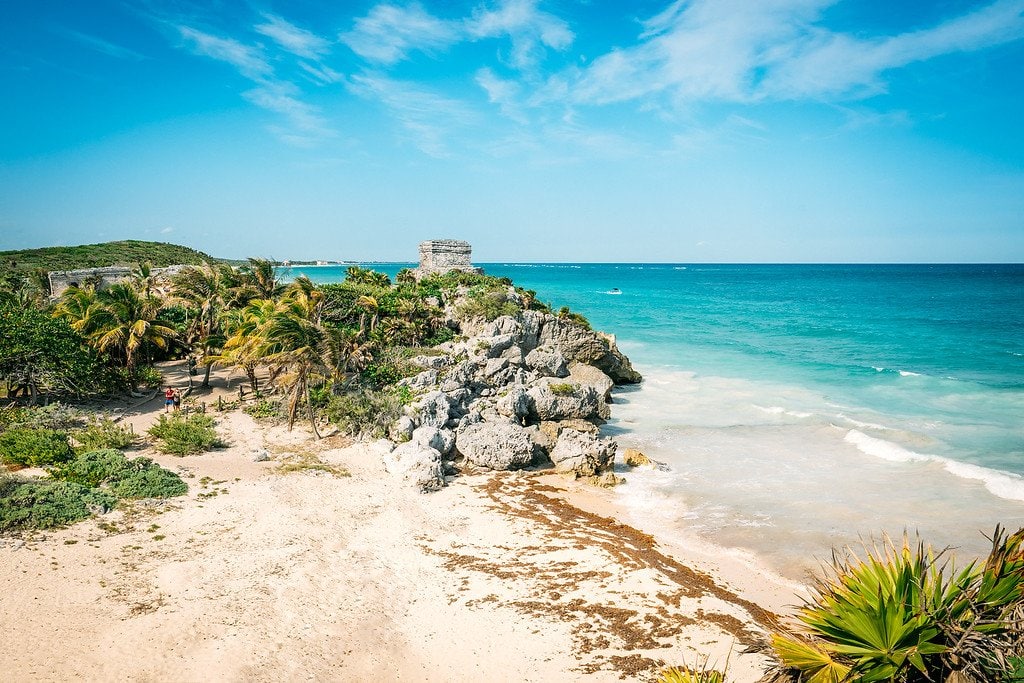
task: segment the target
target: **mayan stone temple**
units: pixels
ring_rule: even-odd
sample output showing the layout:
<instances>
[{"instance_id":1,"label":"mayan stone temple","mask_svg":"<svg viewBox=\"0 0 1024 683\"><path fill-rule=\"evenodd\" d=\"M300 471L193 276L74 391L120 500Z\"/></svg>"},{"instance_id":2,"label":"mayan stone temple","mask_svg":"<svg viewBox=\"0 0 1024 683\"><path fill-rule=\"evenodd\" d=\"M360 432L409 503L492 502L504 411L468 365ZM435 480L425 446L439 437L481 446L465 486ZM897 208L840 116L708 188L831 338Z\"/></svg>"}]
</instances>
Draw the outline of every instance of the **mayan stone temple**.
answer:
<instances>
[{"instance_id":1,"label":"mayan stone temple","mask_svg":"<svg viewBox=\"0 0 1024 683\"><path fill-rule=\"evenodd\" d=\"M453 270L457 270L483 274L483 269L473 266L471 262L471 246L467 241L453 240L429 240L420 243L419 247L420 257L419 267L414 270L417 279L437 273L443 273Z\"/></svg>"}]
</instances>

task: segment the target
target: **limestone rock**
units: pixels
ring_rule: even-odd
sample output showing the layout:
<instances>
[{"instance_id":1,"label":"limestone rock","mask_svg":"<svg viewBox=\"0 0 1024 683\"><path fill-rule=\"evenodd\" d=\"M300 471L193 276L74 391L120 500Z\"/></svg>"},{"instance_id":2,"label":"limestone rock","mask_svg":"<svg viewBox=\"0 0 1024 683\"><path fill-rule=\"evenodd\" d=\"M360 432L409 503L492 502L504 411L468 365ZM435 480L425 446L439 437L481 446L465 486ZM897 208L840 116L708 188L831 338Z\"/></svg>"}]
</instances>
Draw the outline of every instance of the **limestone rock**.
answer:
<instances>
[{"instance_id":1,"label":"limestone rock","mask_svg":"<svg viewBox=\"0 0 1024 683\"><path fill-rule=\"evenodd\" d=\"M504 396L499 398L496 404L496 409L500 414L514 419L522 423L529 415L532 409L532 401L530 396L522 385L515 384Z\"/></svg>"},{"instance_id":2,"label":"limestone rock","mask_svg":"<svg viewBox=\"0 0 1024 683\"><path fill-rule=\"evenodd\" d=\"M422 492L434 491L444 487L445 483L440 452L415 441L411 441L400 445L383 457L386 471L393 475L401 477L416 487Z\"/></svg>"},{"instance_id":3,"label":"limestone rock","mask_svg":"<svg viewBox=\"0 0 1024 683\"><path fill-rule=\"evenodd\" d=\"M438 428L444 427L449 419L452 417L451 412L453 405L451 398L445 393L439 391L429 393L418 402L420 420L419 421L421 426L430 426Z\"/></svg>"},{"instance_id":4,"label":"limestone rock","mask_svg":"<svg viewBox=\"0 0 1024 683\"><path fill-rule=\"evenodd\" d=\"M563 355L556 347L548 345L535 348L526 355L525 362L528 367L543 376L556 377L560 378L569 376L570 373Z\"/></svg>"},{"instance_id":5,"label":"limestone rock","mask_svg":"<svg viewBox=\"0 0 1024 683\"><path fill-rule=\"evenodd\" d=\"M610 377L599 369L593 366L580 363L574 363L569 366L568 375L573 381L583 385L594 387L602 397L605 402L610 402L611 398L611 392L615 384Z\"/></svg>"},{"instance_id":6,"label":"limestone rock","mask_svg":"<svg viewBox=\"0 0 1024 683\"><path fill-rule=\"evenodd\" d=\"M426 388L437 384L439 375L438 370L432 368L423 371L412 377L401 379L398 384L406 386L414 390L422 390Z\"/></svg>"},{"instance_id":7,"label":"limestone rock","mask_svg":"<svg viewBox=\"0 0 1024 683\"><path fill-rule=\"evenodd\" d=\"M540 378L528 391L534 405L533 413L542 421L570 419L574 418L589 419L599 418L606 419L609 413L605 402L593 387L580 385L572 382L563 382L553 378Z\"/></svg>"},{"instance_id":8,"label":"limestone rock","mask_svg":"<svg viewBox=\"0 0 1024 683\"><path fill-rule=\"evenodd\" d=\"M624 453L623 462L630 467L653 466L654 462L647 456L639 450L631 448L627 448Z\"/></svg>"},{"instance_id":9,"label":"limestone rock","mask_svg":"<svg viewBox=\"0 0 1024 683\"><path fill-rule=\"evenodd\" d=\"M538 339L540 344L549 344L559 348L568 361L574 361L593 366L603 371L617 384L639 383L643 377L634 370L628 358L619 352L615 343L614 337L587 329L577 323L548 314L544 317Z\"/></svg>"},{"instance_id":10,"label":"limestone rock","mask_svg":"<svg viewBox=\"0 0 1024 683\"><path fill-rule=\"evenodd\" d=\"M616 442L609 438L600 438L592 434L566 429L560 433L557 443L549 455L557 471L573 474L576 478L591 477L611 470L617 446Z\"/></svg>"},{"instance_id":11,"label":"limestone rock","mask_svg":"<svg viewBox=\"0 0 1024 683\"><path fill-rule=\"evenodd\" d=\"M403 415L396 420L389 430L389 436L397 442L405 442L411 439L413 432L416 427L415 423L411 417L407 415Z\"/></svg>"},{"instance_id":12,"label":"limestone rock","mask_svg":"<svg viewBox=\"0 0 1024 683\"><path fill-rule=\"evenodd\" d=\"M456 434L456 447L459 452L475 465L496 470L512 470L524 467L531 463L534 450L532 442L524 429L507 422L482 422L461 427Z\"/></svg>"},{"instance_id":13,"label":"limestone rock","mask_svg":"<svg viewBox=\"0 0 1024 683\"><path fill-rule=\"evenodd\" d=\"M455 437L453 432L448 429L439 429L435 427L427 426L421 426L414 430L411 435L411 441L436 450L443 456L448 454L454 446L455 442Z\"/></svg>"}]
</instances>

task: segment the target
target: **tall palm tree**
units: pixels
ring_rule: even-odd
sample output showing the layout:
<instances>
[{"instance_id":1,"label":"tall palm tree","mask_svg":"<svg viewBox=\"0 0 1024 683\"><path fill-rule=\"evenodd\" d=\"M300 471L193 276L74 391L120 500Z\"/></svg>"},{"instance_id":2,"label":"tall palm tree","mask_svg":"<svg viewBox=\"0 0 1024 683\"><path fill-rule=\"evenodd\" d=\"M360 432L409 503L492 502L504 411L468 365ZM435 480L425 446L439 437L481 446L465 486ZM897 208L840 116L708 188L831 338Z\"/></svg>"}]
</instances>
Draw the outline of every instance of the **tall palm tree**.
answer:
<instances>
[{"instance_id":1,"label":"tall palm tree","mask_svg":"<svg viewBox=\"0 0 1024 683\"><path fill-rule=\"evenodd\" d=\"M324 357L325 332L319 321L324 297L316 290L308 296L299 289L295 289L278 305L277 309L263 329L267 362L282 369L279 379L289 397L289 430L293 426L300 403L305 398L308 416L315 437L319 438L311 397L311 381L329 374Z\"/></svg>"},{"instance_id":2,"label":"tall palm tree","mask_svg":"<svg viewBox=\"0 0 1024 683\"><path fill-rule=\"evenodd\" d=\"M210 376L214 360L215 353L224 343L221 321L222 314L227 307L229 292L235 281L232 269L225 264L212 265L205 262L202 266L190 266L183 269L172 278L172 300L182 303L197 312L188 329L188 340L200 357L205 367L205 374L201 387L206 388L210 387Z\"/></svg>"},{"instance_id":3,"label":"tall palm tree","mask_svg":"<svg viewBox=\"0 0 1024 683\"><path fill-rule=\"evenodd\" d=\"M96 349L123 360L133 390L140 352L149 344L163 349L177 336L171 324L159 317L161 302L156 298L143 296L128 283L118 283L95 295L99 307L92 316L94 327L88 339Z\"/></svg>"},{"instance_id":4,"label":"tall palm tree","mask_svg":"<svg viewBox=\"0 0 1024 683\"><path fill-rule=\"evenodd\" d=\"M242 266L238 271L239 279L239 288L241 297L245 301L253 299L274 299L281 295L284 285L279 282L276 275L276 267L272 261L260 258L249 258L247 265Z\"/></svg>"},{"instance_id":5,"label":"tall palm tree","mask_svg":"<svg viewBox=\"0 0 1024 683\"><path fill-rule=\"evenodd\" d=\"M216 362L230 366L239 367L245 372L254 393L259 391L259 384L256 372L260 366L266 364L265 358L270 354L265 332L266 328L278 309L278 304L270 299L256 299L249 302L245 308L226 310L223 319L223 326L226 339L219 355L215 357Z\"/></svg>"}]
</instances>

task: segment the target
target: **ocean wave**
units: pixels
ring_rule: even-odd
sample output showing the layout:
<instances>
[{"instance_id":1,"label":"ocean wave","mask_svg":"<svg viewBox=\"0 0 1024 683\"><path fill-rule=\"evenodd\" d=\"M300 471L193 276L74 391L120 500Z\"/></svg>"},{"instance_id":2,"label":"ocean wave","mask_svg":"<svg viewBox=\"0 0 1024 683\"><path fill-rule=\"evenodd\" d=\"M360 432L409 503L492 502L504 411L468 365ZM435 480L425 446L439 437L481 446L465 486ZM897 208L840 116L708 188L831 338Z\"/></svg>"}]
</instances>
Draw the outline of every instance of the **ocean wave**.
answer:
<instances>
[{"instance_id":1,"label":"ocean wave","mask_svg":"<svg viewBox=\"0 0 1024 683\"><path fill-rule=\"evenodd\" d=\"M878 366L870 366L876 373L883 373L898 374L903 377L922 376L922 373L915 372L907 370L894 369Z\"/></svg>"},{"instance_id":2,"label":"ocean wave","mask_svg":"<svg viewBox=\"0 0 1024 683\"><path fill-rule=\"evenodd\" d=\"M883 425L875 423L863 422L850 417L842 413L838 413L836 417L845 421L857 427L875 430L889 430L889 428Z\"/></svg>"},{"instance_id":3,"label":"ocean wave","mask_svg":"<svg viewBox=\"0 0 1024 683\"><path fill-rule=\"evenodd\" d=\"M980 481L990 493L1000 498L1024 502L1024 477L1011 473L1004 472L939 456L916 453L893 443L872 437L856 430L850 430L843 439L852 444L865 454L895 462L934 462L941 465L946 472L960 479Z\"/></svg>"},{"instance_id":4,"label":"ocean wave","mask_svg":"<svg viewBox=\"0 0 1024 683\"><path fill-rule=\"evenodd\" d=\"M799 418L808 418L813 416L813 413L802 412L789 410L783 407L777 406L766 407L754 404L753 405L754 408L763 412L771 414L782 414Z\"/></svg>"}]
</instances>

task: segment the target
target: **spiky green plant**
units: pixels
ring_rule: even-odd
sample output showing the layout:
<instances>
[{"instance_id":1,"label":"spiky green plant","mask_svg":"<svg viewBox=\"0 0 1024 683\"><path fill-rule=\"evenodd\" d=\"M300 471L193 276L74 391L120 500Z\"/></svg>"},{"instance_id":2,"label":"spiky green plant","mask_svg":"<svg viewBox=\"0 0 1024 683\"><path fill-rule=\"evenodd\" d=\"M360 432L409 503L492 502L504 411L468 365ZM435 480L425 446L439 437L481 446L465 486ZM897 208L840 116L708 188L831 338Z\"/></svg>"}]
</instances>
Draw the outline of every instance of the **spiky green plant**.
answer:
<instances>
[{"instance_id":1,"label":"spiky green plant","mask_svg":"<svg viewBox=\"0 0 1024 683\"><path fill-rule=\"evenodd\" d=\"M672 667L661 672L657 683L726 683L725 674L716 670L692 670L685 667L682 668Z\"/></svg>"},{"instance_id":2,"label":"spiky green plant","mask_svg":"<svg viewBox=\"0 0 1024 683\"><path fill-rule=\"evenodd\" d=\"M993 549L983 565L972 563L958 572L945 557L920 541L913 547L906 538L899 548L888 538L879 546L867 548L863 561L851 551L835 555L812 589L812 596L800 610L797 627L788 632L771 634L772 646L782 665L773 671L773 680L797 680L809 683L842 683L847 681L916 683L920 681L958 681L962 683L990 683L1017 680L1012 672L1016 659L1024 655L1024 528L1009 536L998 525L993 536Z\"/></svg>"}]
</instances>

